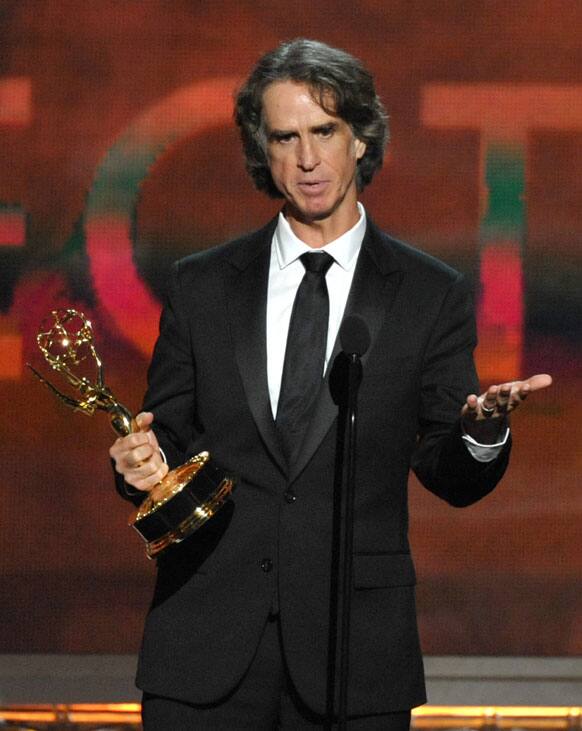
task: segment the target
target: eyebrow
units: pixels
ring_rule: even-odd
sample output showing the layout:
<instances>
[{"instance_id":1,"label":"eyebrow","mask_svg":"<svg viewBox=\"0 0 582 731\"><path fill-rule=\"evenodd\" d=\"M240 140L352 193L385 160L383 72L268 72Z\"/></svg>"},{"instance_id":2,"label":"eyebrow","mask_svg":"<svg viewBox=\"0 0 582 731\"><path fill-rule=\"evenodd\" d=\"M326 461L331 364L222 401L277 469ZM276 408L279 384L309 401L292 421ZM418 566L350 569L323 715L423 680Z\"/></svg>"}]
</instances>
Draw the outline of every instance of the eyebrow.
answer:
<instances>
[{"instance_id":1,"label":"eyebrow","mask_svg":"<svg viewBox=\"0 0 582 731\"><path fill-rule=\"evenodd\" d=\"M268 140L278 140L293 136L297 134L296 130L274 129L268 132L267 137ZM309 128L309 131L316 134L322 132L329 132L333 131L338 127L338 123L335 121L330 121L313 126Z\"/></svg>"},{"instance_id":2,"label":"eyebrow","mask_svg":"<svg viewBox=\"0 0 582 731\"><path fill-rule=\"evenodd\" d=\"M316 126L311 128L310 131L317 133L318 132L322 132L333 131L338 128L338 123L334 121L330 121Z\"/></svg>"}]
</instances>

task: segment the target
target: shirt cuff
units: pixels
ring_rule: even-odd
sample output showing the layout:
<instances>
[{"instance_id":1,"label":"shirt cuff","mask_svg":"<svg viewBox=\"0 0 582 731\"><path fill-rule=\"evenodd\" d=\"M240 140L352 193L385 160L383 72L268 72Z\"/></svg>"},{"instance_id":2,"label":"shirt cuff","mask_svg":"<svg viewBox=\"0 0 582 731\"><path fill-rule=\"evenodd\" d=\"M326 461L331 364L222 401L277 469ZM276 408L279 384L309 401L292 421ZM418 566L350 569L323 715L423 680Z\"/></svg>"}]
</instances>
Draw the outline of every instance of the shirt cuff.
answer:
<instances>
[{"instance_id":1,"label":"shirt cuff","mask_svg":"<svg viewBox=\"0 0 582 731\"><path fill-rule=\"evenodd\" d=\"M480 444L468 434L463 434L462 438L465 442L467 448L472 457L478 461L483 463L495 460L499 455L506 443L509 437L510 431L509 426L505 431L503 438L498 442L494 444Z\"/></svg>"}]
</instances>

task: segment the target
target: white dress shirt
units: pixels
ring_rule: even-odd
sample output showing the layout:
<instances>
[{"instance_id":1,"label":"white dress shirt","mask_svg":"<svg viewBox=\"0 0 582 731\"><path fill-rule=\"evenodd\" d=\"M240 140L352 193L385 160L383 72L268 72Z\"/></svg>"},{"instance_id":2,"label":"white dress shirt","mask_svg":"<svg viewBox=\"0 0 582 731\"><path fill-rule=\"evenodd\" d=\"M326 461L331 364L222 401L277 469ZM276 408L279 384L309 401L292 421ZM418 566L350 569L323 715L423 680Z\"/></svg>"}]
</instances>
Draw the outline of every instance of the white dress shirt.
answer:
<instances>
[{"instance_id":1,"label":"white dress shirt","mask_svg":"<svg viewBox=\"0 0 582 731\"><path fill-rule=\"evenodd\" d=\"M358 204L360 216L358 221L352 228L337 239L318 249L314 249L303 242L295 235L285 217L280 213L272 244L268 286L267 309L267 374L272 413L276 415L281 384L287 337L295 295L305 272L300 256L305 253L327 252L334 260L326 275L330 307L327 343L324 372L328 364L343 316L366 226L366 218L363 206Z\"/></svg>"},{"instance_id":2,"label":"white dress shirt","mask_svg":"<svg viewBox=\"0 0 582 731\"><path fill-rule=\"evenodd\" d=\"M324 373L328 365L343 316L352 282L358 256L366 230L366 215L363 206L358 202L359 219L353 227L337 239L316 250L299 239L281 212L272 241L268 288L266 322L268 387L273 418L276 416L282 377L287 337L295 295L305 272L300 256L307 252L326 251L334 260L325 277L329 296L330 310ZM468 435L462 436L473 458L483 462L495 459L508 438L509 432L508 428L502 440L495 445L481 445Z\"/></svg>"}]
</instances>

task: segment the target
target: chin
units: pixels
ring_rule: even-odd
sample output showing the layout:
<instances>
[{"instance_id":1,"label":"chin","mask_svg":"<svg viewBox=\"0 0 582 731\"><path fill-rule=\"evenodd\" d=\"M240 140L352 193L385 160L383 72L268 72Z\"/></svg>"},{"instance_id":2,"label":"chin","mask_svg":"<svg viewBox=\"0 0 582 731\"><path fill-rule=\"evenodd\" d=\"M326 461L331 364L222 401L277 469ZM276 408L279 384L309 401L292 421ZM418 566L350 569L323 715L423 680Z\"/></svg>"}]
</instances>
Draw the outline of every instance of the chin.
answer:
<instances>
[{"instance_id":1,"label":"chin","mask_svg":"<svg viewBox=\"0 0 582 731\"><path fill-rule=\"evenodd\" d=\"M313 212L310 216L310 220L314 221L318 221L323 220L331 216L334 210L326 209L321 211Z\"/></svg>"},{"instance_id":2,"label":"chin","mask_svg":"<svg viewBox=\"0 0 582 731\"><path fill-rule=\"evenodd\" d=\"M335 207L323 202L319 204L313 204L294 209L300 218L307 220L322 220L333 214Z\"/></svg>"}]
</instances>

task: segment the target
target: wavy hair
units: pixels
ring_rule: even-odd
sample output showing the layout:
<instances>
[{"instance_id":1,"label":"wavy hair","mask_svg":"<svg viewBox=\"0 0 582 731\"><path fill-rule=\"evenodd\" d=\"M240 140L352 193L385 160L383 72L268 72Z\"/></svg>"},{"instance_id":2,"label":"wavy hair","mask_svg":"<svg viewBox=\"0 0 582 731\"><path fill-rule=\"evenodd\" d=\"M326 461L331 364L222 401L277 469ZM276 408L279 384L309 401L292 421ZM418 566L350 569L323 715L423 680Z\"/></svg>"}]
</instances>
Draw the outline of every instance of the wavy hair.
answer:
<instances>
[{"instance_id":1,"label":"wavy hair","mask_svg":"<svg viewBox=\"0 0 582 731\"><path fill-rule=\"evenodd\" d=\"M358 191L362 191L383 163L384 150L388 140L388 126L386 112L375 90L372 76L358 59L344 51L314 40L296 39L285 43L261 57L236 95L234 117L240 133L248 171L258 189L275 198L283 197L274 184L269 168L262 114L263 94L269 85L278 81L292 81L306 84L312 91L314 98L327 113L339 117L349 124L355 136L366 144L366 151L357 164L356 182Z\"/></svg>"}]
</instances>

